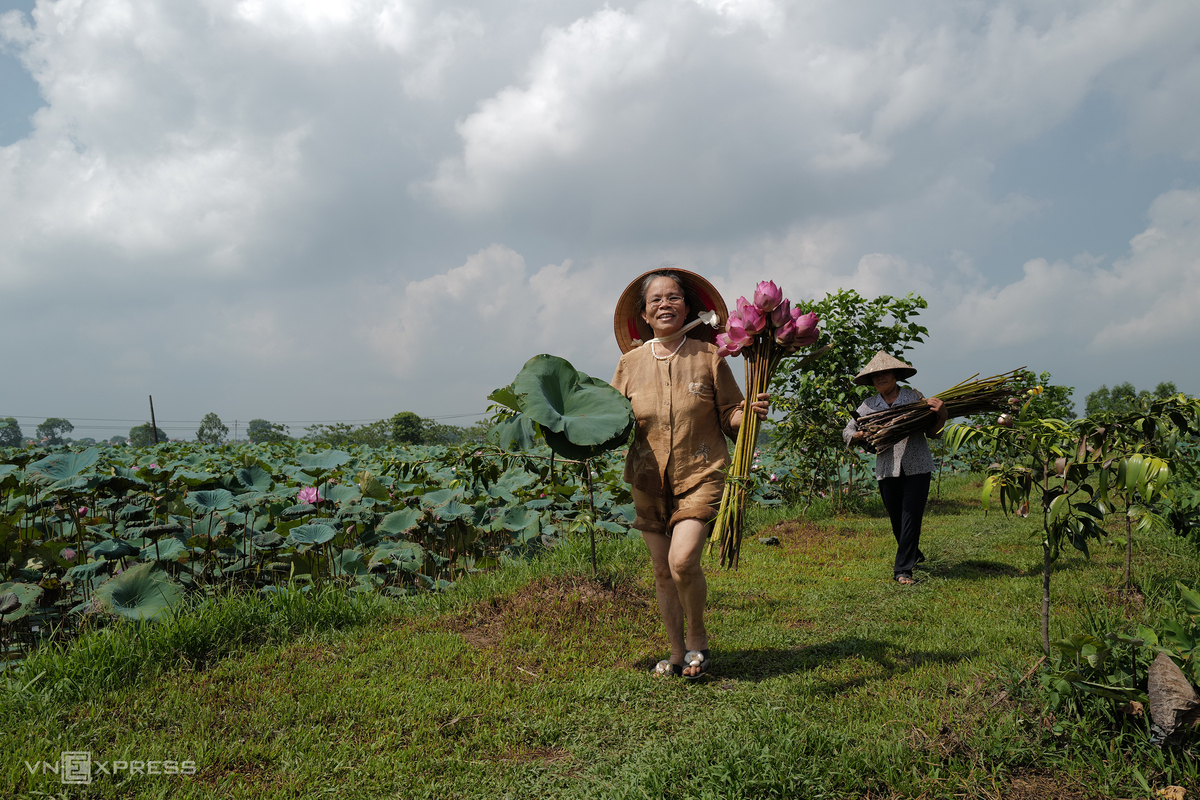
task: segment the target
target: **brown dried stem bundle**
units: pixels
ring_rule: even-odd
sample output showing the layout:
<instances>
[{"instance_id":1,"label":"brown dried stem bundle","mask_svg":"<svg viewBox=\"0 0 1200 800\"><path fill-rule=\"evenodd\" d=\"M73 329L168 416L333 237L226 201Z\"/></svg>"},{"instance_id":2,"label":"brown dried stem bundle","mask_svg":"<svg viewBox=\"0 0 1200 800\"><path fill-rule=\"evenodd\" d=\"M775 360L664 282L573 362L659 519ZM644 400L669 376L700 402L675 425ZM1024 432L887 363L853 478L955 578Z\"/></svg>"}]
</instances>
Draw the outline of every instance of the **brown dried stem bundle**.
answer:
<instances>
[{"instance_id":1,"label":"brown dried stem bundle","mask_svg":"<svg viewBox=\"0 0 1200 800\"><path fill-rule=\"evenodd\" d=\"M1015 395L1013 381L1025 368L1021 368L977 381L978 374L935 396L944 402L949 418L1008 411L1010 399ZM937 417L925 399L917 402L891 408L862 417L857 422L858 430L865 434L873 451L884 450L915 433L927 430Z\"/></svg>"}]
</instances>

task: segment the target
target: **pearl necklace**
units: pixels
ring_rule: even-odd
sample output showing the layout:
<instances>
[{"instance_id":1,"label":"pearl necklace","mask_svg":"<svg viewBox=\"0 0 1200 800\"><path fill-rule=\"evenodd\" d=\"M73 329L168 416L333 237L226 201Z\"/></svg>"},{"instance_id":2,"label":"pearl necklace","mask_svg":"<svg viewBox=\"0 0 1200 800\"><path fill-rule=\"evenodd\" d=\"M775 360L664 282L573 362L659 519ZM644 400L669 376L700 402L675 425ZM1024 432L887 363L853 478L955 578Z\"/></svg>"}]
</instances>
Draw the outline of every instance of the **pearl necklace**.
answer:
<instances>
[{"instance_id":1,"label":"pearl necklace","mask_svg":"<svg viewBox=\"0 0 1200 800\"><path fill-rule=\"evenodd\" d=\"M674 357L678 353L680 348L683 346L682 343L672 352L665 356L658 356L654 348L656 341L662 341L660 340L651 340L650 345L650 349L653 357L657 360L662 361L666 361Z\"/></svg>"}]
</instances>

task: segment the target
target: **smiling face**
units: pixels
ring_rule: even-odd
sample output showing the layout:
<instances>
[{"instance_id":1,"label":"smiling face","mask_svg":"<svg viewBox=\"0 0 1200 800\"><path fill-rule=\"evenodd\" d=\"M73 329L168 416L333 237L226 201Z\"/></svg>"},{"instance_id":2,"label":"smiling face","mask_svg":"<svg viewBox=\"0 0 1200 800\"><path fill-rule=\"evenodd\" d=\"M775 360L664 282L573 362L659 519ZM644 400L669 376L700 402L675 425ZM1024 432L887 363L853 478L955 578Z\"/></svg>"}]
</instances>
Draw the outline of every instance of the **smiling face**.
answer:
<instances>
[{"instance_id":1,"label":"smiling face","mask_svg":"<svg viewBox=\"0 0 1200 800\"><path fill-rule=\"evenodd\" d=\"M684 324L691 310L685 301L683 289L674 279L667 277L658 277L651 282L646 291L645 298L646 303L643 318L653 331L656 337L662 337L677 332Z\"/></svg>"}]
</instances>

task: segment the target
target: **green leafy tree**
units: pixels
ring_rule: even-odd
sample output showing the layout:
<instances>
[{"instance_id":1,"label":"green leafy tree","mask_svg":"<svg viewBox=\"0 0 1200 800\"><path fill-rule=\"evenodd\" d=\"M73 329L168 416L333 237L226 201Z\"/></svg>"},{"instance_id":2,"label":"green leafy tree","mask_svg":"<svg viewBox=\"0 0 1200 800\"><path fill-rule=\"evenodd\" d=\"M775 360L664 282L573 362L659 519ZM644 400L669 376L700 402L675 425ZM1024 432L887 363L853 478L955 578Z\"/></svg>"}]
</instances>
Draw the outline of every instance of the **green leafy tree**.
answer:
<instances>
[{"instance_id":1,"label":"green leafy tree","mask_svg":"<svg viewBox=\"0 0 1200 800\"><path fill-rule=\"evenodd\" d=\"M1147 410L1154 401L1163 400L1178 394L1178 390L1174 382L1160 382L1152 392L1147 390L1138 391L1130 381L1112 386L1111 391L1105 384L1093 392L1088 394L1085 400L1085 412L1087 416L1095 416L1101 414L1110 414L1116 416L1127 416Z\"/></svg>"},{"instance_id":2,"label":"green leafy tree","mask_svg":"<svg viewBox=\"0 0 1200 800\"><path fill-rule=\"evenodd\" d=\"M128 441L129 445L135 447L146 447L151 446L155 443L154 439L153 432L157 430L158 438L158 442L162 443L167 441L167 434L160 428L152 428L151 424L148 422L142 425L136 426L130 430Z\"/></svg>"},{"instance_id":3,"label":"green leafy tree","mask_svg":"<svg viewBox=\"0 0 1200 800\"><path fill-rule=\"evenodd\" d=\"M385 447L391 442L391 420L380 420L357 427L345 423L317 424L306 428L305 440L336 447L363 445L374 447Z\"/></svg>"},{"instance_id":4,"label":"green leafy tree","mask_svg":"<svg viewBox=\"0 0 1200 800\"><path fill-rule=\"evenodd\" d=\"M0 420L0 447L19 447L24 439L23 435L17 420L11 416Z\"/></svg>"},{"instance_id":5,"label":"green leafy tree","mask_svg":"<svg viewBox=\"0 0 1200 800\"><path fill-rule=\"evenodd\" d=\"M391 433L392 440L398 444L420 445L425 442L426 421L411 411L404 411L396 414L390 419Z\"/></svg>"},{"instance_id":6,"label":"green leafy tree","mask_svg":"<svg viewBox=\"0 0 1200 800\"><path fill-rule=\"evenodd\" d=\"M797 360L785 359L771 380L772 405L784 415L771 431L772 444L794 452L803 452L807 473L796 476L809 496L823 487L839 498L841 483L854 480L856 472L862 472L860 455L846 448L840 434L858 405L875 391L869 387L858 387L850 380L880 349L900 358L928 331L912 320L928 305L920 296L865 298L853 290L842 289L806 306L820 316L822 332L818 345L829 345L828 352L805 369L797 369Z\"/></svg>"},{"instance_id":7,"label":"green leafy tree","mask_svg":"<svg viewBox=\"0 0 1200 800\"><path fill-rule=\"evenodd\" d=\"M36 430L37 438L46 440L48 444L56 445L63 443L62 435L73 431L74 427L72 423L65 419L59 418L48 418L43 423L39 424Z\"/></svg>"},{"instance_id":8,"label":"green leafy tree","mask_svg":"<svg viewBox=\"0 0 1200 800\"><path fill-rule=\"evenodd\" d=\"M108 440L108 443L113 446L122 445L127 443L127 437L118 435L115 435Z\"/></svg>"},{"instance_id":9,"label":"green leafy tree","mask_svg":"<svg viewBox=\"0 0 1200 800\"><path fill-rule=\"evenodd\" d=\"M247 429L248 438L253 443L281 443L290 439L288 425L273 423L264 419L254 419L249 422Z\"/></svg>"},{"instance_id":10,"label":"green leafy tree","mask_svg":"<svg viewBox=\"0 0 1200 800\"><path fill-rule=\"evenodd\" d=\"M209 412L204 416L196 433L196 440L203 444L220 444L228 434L229 430L215 413Z\"/></svg>"}]
</instances>

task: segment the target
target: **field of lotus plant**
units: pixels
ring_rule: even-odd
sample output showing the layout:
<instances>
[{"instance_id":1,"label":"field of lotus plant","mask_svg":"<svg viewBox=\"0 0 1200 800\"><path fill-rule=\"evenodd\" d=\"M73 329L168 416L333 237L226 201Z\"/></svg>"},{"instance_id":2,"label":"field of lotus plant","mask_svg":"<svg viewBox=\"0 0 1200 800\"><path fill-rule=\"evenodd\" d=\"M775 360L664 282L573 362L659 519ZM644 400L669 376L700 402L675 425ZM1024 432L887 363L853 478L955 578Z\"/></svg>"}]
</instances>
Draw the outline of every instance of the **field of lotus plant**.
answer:
<instances>
[{"instance_id":1,"label":"field of lotus plant","mask_svg":"<svg viewBox=\"0 0 1200 800\"><path fill-rule=\"evenodd\" d=\"M443 589L467 572L499 566L507 559L525 559L565 535L588 529L603 535L626 535L634 513L621 477L621 453L610 453L583 464L554 459L549 448L513 455L492 446L328 449L313 451L299 443L220 446L174 443L151 448L92 448L81 451L0 450L0 635L9 659L50 634L69 633L85 620L116 616L154 620L191 596L234 590L269 592L282 585L339 583L349 591L377 591L392 595ZM588 502L584 468L591 468L592 503Z\"/></svg>"}]
</instances>

